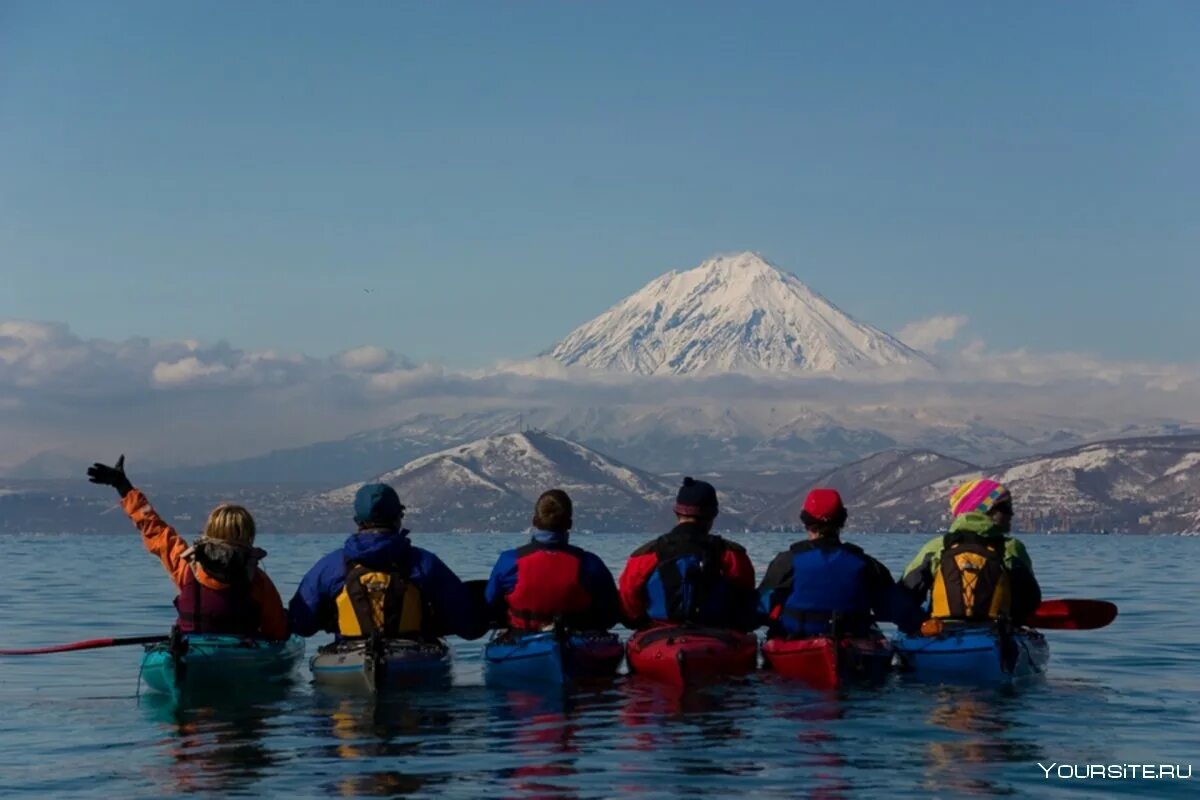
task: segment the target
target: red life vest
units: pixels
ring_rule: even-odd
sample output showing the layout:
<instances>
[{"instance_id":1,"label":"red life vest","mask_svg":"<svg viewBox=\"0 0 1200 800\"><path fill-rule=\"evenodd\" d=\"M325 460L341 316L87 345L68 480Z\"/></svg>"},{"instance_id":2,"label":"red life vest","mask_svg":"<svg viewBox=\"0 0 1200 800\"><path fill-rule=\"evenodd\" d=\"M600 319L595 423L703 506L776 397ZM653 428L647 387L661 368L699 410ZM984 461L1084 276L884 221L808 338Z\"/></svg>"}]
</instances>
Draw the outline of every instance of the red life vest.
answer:
<instances>
[{"instance_id":1,"label":"red life vest","mask_svg":"<svg viewBox=\"0 0 1200 800\"><path fill-rule=\"evenodd\" d=\"M516 550L517 578L514 588L506 597L510 629L518 630L540 629L573 615L583 614L591 608L592 598L581 582L580 575L584 551L570 545L556 546L532 542Z\"/></svg>"},{"instance_id":2,"label":"red life vest","mask_svg":"<svg viewBox=\"0 0 1200 800\"><path fill-rule=\"evenodd\" d=\"M185 575L175 602L178 613L177 625L182 632L252 636L257 634L260 626L259 611L251 596L249 583L234 584L222 589L214 589L203 585L196 577L193 569L188 569Z\"/></svg>"}]
</instances>

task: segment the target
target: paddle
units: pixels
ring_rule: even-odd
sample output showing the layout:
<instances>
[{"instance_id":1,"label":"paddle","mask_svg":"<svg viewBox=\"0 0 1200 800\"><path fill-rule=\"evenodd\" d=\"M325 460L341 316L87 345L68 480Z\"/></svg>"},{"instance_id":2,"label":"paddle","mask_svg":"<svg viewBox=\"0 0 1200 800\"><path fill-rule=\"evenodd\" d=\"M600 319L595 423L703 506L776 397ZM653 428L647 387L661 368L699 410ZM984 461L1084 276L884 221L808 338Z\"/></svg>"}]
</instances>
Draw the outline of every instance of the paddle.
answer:
<instances>
[{"instance_id":1,"label":"paddle","mask_svg":"<svg viewBox=\"0 0 1200 800\"><path fill-rule=\"evenodd\" d=\"M1110 624L1117 617L1118 609L1116 605L1107 601L1080 599L1056 599L1043 601L1037 609L1025 622L1032 627L1048 629L1073 630L1089 630L1102 628Z\"/></svg>"},{"instance_id":2,"label":"paddle","mask_svg":"<svg viewBox=\"0 0 1200 800\"><path fill-rule=\"evenodd\" d=\"M0 650L0 656L23 656L96 649L118 646L153 644L167 641L170 637L163 635L150 635L134 637L93 639L61 645L57 645L37 648Z\"/></svg>"}]
</instances>

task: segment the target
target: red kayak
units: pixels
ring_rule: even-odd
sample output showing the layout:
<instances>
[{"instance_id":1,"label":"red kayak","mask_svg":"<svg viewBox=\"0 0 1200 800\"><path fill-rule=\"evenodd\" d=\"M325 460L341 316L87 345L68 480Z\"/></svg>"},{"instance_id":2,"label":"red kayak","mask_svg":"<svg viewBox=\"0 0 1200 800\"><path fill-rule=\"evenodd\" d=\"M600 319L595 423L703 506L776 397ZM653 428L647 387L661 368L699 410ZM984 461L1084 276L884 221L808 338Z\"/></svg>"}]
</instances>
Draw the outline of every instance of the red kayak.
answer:
<instances>
[{"instance_id":1,"label":"red kayak","mask_svg":"<svg viewBox=\"0 0 1200 800\"><path fill-rule=\"evenodd\" d=\"M763 644L764 665L781 675L800 680L815 688L832 690L848 680L865 681L880 681L890 671L893 653L891 645L885 637L878 633L866 636L835 639L829 636L791 639L769 639Z\"/></svg>"},{"instance_id":2,"label":"red kayak","mask_svg":"<svg viewBox=\"0 0 1200 800\"><path fill-rule=\"evenodd\" d=\"M677 686L685 686L718 679L725 676L747 674L757 667L757 636L726 629L690 626L660 626L636 633L628 640L627 651L630 672Z\"/></svg>"}]
</instances>

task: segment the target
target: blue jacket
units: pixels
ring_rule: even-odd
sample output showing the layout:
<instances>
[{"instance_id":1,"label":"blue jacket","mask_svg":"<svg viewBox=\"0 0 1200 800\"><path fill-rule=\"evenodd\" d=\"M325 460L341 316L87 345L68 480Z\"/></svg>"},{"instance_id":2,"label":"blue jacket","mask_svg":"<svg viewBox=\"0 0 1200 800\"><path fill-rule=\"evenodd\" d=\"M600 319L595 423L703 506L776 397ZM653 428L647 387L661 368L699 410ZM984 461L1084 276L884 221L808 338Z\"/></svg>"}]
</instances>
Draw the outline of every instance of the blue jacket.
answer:
<instances>
[{"instance_id":1,"label":"blue jacket","mask_svg":"<svg viewBox=\"0 0 1200 800\"><path fill-rule=\"evenodd\" d=\"M620 620L619 603L615 581L609 569L599 557L592 553L569 546L569 533L538 530L533 534L531 542L542 550L557 553L568 552L579 558L578 579L580 587L590 598L590 607L587 612L575 615L575 619L566 619L567 624L578 629L610 629ZM485 602L498 613L507 607L506 599L516 591L519 576L518 559L531 555L528 551L532 549L527 546L503 551L492 571L485 590ZM537 564L534 568L553 569L559 563L536 559L530 565ZM527 570L524 574L526 581L538 582L538 578ZM552 605L556 605L552 596L545 599ZM533 593L537 593L538 586L531 586Z\"/></svg>"},{"instance_id":2,"label":"blue jacket","mask_svg":"<svg viewBox=\"0 0 1200 800\"><path fill-rule=\"evenodd\" d=\"M427 607L431 607L439 633L455 634L470 638L478 636L475 608L462 582L435 554L411 545L407 530L384 532L362 532L349 536L342 547L321 558L307 573L289 604L291 632L308 637L322 630L338 634L335 600L344 587L348 562L358 562L370 567L384 569L396 564L408 564L408 579L417 586Z\"/></svg>"},{"instance_id":3,"label":"blue jacket","mask_svg":"<svg viewBox=\"0 0 1200 800\"><path fill-rule=\"evenodd\" d=\"M819 539L795 544L773 560L759 589L761 613L767 618L770 636L809 636L829 632L831 613L840 615L843 632L852 634L864 632L876 620L895 622L902 631L912 631L919 627L924 615L911 597L896 584L887 568L854 545L835 540Z\"/></svg>"}]
</instances>

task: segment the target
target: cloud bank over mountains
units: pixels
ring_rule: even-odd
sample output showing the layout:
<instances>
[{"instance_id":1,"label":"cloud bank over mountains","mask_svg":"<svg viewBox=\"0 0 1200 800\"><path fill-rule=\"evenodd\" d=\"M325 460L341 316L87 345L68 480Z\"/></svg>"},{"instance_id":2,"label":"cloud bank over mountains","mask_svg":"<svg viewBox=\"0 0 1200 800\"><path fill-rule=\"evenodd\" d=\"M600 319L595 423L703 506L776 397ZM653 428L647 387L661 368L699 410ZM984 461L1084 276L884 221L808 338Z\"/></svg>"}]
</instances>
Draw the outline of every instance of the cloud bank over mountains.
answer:
<instances>
[{"instance_id":1,"label":"cloud bank over mountains","mask_svg":"<svg viewBox=\"0 0 1200 800\"><path fill-rule=\"evenodd\" d=\"M487 371L460 372L413 362L383 346L367 345L327 357L244 349L225 342L166 341L140 338L119 341L81 338L64 323L0 320L0 465L10 466L46 451L98 457L125 448L164 464L190 463L249 455L271 449L339 437L391 422L399 415L421 411L458 412L503 406L558 404L583 405L804 402L815 407L877 404L881 410L918 409L935 416L941 408L975 408L981 418L1045 414L1091 416L1115 423L1154 419L1200 422L1200 370L1197 366L1113 361L1072 353L993 352L977 340L957 352L938 354L938 373L899 367L845 377L826 374L776 376L725 374L688 377L619 375L560 366L549 374L533 375L507 364ZM926 330L957 330L963 323L937 323Z\"/></svg>"},{"instance_id":2,"label":"cloud bank over mountains","mask_svg":"<svg viewBox=\"0 0 1200 800\"><path fill-rule=\"evenodd\" d=\"M890 414L934 425L940 414L959 425L1003 428L1015 420L1041 417L1052 434L1062 418L1089 419L1089 430L1163 422L1200 423L1200 366L1119 361L1076 353L996 352L977 338L961 345L969 323L966 315L940 315L910 323L895 337L853 319L794 277L753 252L715 257L688 271L667 273L576 330L539 357L468 372L414 362L378 342L326 356L238 347L235 343L133 338L121 341L82 337L63 322L0 320L0 470L44 453L74 457L126 450L165 466L228 459L347 436L424 412L442 415L551 406L585 411L623 406L705 407L696 424L711 426L724 412L766 420L757 428L776 430L796 419L830 413L862 430Z\"/></svg>"}]
</instances>

